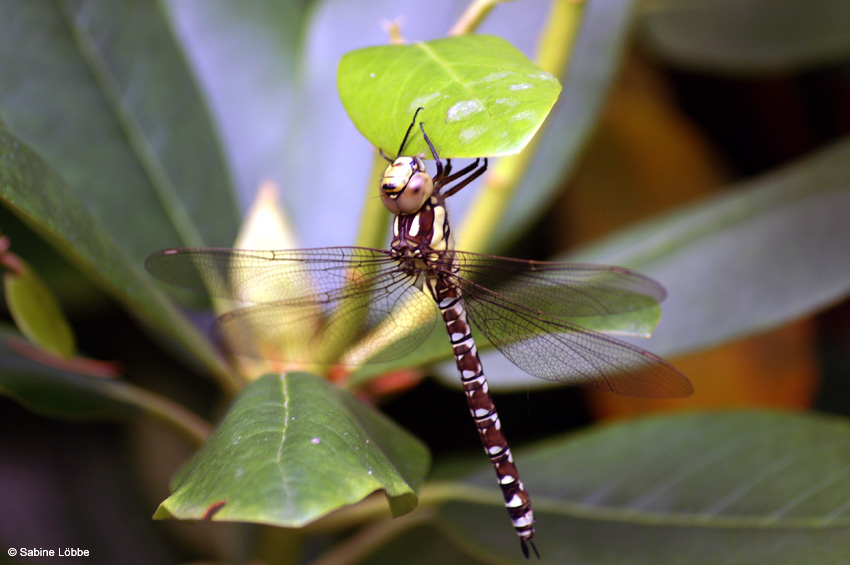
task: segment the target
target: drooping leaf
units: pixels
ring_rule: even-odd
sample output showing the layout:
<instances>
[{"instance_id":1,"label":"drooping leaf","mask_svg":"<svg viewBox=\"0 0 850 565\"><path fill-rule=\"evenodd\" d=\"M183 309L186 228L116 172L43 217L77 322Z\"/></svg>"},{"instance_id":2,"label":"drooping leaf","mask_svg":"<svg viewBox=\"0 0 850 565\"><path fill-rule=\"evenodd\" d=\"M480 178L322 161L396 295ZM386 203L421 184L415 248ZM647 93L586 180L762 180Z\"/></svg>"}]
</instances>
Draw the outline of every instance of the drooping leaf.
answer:
<instances>
[{"instance_id":1,"label":"drooping leaf","mask_svg":"<svg viewBox=\"0 0 850 565\"><path fill-rule=\"evenodd\" d=\"M336 509L355 503L377 490L385 490L393 515L400 515L412 510L417 504L415 493L427 469L429 458L424 446L385 417L320 378L302 373L267 375L245 388L221 424L183 474L183 479L174 492L158 509L155 518L203 519L252 522L294 527L309 523Z\"/></svg>"},{"instance_id":2,"label":"drooping leaf","mask_svg":"<svg viewBox=\"0 0 850 565\"><path fill-rule=\"evenodd\" d=\"M728 189L722 195L631 228L566 258L571 260L617 264L631 268L660 281L669 293L663 306L661 323L650 341L642 345L665 356L707 347L735 338L759 332L811 313L850 294L850 226L846 212L850 207L850 140L845 140L794 163Z\"/></svg>"},{"instance_id":3,"label":"drooping leaf","mask_svg":"<svg viewBox=\"0 0 850 565\"><path fill-rule=\"evenodd\" d=\"M817 0L806 2L791 0L667 0L646 5L638 21L646 45L659 56L680 66L706 69L716 72L786 72L823 66L830 63L844 61L850 53L850 37L845 24L850 18L850 5L842 0Z\"/></svg>"},{"instance_id":4,"label":"drooping leaf","mask_svg":"<svg viewBox=\"0 0 850 565\"><path fill-rule=\"evenodd\" d=\"M614 425L549 442L529 452L514 453L521 478L531 494L536 523L535 543L546 561L561 563L840 563L850 558L850 440L850 426L846 420L818 415L798 415L768 412L671 415ZM466 498L443 506L439 513L447 531L478 551L519 563L524 561L506 515L490 469L483 470L470 482L490 490L486 499L469 484Z\"/></svg>"},{"instance_id":5,"label":"drooping leaf","mask_svg":"<svg viewBox=\"0 0 850 565\"><path fill-rule=\"evenodd\" d=\"M159 3L122 3L100 0L81 3L68 0L11 0L0 5L0 111L8 130L36 150L66 183L86 209L137 265L152 251L181 244L230 245L236 233L236 217L229 177L203 102Z\"/></svg>"},{"instance_id":6,"label":"drooping leaf","mask_svg":"<svg viewBox=\"0 0 850 565\"><path fill-rule=\"evenodd\" d=\"M346 54L340 62L337 78L340 97L351 119L363 135L376 147L393 157L417 107L424 107L418 118L424 125L441 158L495 156L516 153L524 147L541 125L562 89L556 78L542 70L506 41L495 36L467 35L403 45L389 45L364 48ZM404 150L406 154L423 154L430 157L430 151L417 126Z\"/></svg>"}]
</instances>

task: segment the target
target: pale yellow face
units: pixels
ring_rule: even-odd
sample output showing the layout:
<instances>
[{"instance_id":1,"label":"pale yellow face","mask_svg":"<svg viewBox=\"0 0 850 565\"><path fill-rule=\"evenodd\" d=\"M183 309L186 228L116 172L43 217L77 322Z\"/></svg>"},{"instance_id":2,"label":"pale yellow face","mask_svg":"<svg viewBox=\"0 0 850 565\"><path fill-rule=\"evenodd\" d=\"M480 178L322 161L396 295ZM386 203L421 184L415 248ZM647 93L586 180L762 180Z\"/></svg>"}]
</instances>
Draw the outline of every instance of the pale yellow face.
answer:
<instances>
[{"instance_id":1,"label":"pale yellow face","mask_svg":"<svg viewBox=\"0 0 850 565\"><path fill-rule=\"evenodd\" d=\"M431 196L434 190L433 181L426 171L422 158L402 156L396 159L385 171L381 184L381 197L384 204L392 214L412 214L418 211Z\"/></svg>"}]
</instances>

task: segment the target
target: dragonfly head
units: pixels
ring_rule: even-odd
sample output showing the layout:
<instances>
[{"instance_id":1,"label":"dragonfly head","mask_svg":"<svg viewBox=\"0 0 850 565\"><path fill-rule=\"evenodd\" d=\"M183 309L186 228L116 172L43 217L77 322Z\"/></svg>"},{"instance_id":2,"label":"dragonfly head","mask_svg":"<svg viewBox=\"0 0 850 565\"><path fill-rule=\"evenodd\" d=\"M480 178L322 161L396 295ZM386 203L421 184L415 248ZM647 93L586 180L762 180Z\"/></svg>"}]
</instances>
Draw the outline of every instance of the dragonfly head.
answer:
<instances>
[{"instance_id":1,"label":"dragonfly head","mask_svg":"<svg viewBox=\"0 0 850 565\"><path fill-rule=\"evenodd\" d=\"M431 176L427 173L423 160L419 157L400 156L385 170L381 184L381 197L384 204L392 214L415 214L433 194L434 186Z\"/></svg>"}]
</instances>

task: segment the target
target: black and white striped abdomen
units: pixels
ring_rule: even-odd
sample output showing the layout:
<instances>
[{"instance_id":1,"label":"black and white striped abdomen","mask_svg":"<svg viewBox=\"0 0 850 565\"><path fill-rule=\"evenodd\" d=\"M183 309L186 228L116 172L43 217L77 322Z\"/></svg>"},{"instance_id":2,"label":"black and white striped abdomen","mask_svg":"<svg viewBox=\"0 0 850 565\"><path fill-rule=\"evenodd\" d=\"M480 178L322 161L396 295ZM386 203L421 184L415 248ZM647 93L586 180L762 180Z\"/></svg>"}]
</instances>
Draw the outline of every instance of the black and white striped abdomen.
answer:
<instances>
[{"instance_id":1,"label":"black and white striped abdomen","mask_svg":"<svg viewBox=\"0 0 850 565\"><path fill-rule=\"evenodd\" d=\"M484 448L494 467L510 518L520 538L524 554L528 558L528 544L537 552L532 540L534 535L533 516L529 494L520 480L508 443L501 429L501 425L495 405L490 395L487 382L467 320L459 289L436 279L431 286L431 291L438 304L447 328L470 411Z\"/></svg>"}]
</instances>

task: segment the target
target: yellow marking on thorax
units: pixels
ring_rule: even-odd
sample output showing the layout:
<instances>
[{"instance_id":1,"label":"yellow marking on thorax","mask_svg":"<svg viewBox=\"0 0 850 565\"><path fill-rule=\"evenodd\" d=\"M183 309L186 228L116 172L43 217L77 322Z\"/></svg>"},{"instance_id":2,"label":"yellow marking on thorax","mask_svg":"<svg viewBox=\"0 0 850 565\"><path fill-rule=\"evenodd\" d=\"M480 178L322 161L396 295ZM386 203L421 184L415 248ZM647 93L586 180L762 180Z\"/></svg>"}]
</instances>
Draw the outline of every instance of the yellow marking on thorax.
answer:
<instances>
[{"instance_id":1,"label":"yellow marking on thorax","mask_svg":"<svg viewBox=\"0 0 850 565\"><path fill-rule=\"evenodd\" d=\"M446 219L446 211L444 206L440 205L433 206L433 213L434 217L432 229L432 239L430 243L430 248L440 251L445 250L448 242L445 239L444 234Z\"/></svg>"}]
</instances>

